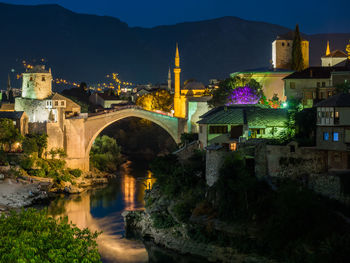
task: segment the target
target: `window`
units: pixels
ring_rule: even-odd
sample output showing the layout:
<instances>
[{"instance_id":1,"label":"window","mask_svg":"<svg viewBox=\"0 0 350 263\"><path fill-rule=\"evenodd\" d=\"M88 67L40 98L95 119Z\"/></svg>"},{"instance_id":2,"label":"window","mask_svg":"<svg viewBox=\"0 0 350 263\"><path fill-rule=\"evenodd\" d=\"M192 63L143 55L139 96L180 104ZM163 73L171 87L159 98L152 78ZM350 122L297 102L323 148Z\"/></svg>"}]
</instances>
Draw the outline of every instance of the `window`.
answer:
<instances>
[{"instance_id":1,"label":"window","mask_svg":"<svg viewBox=\"0 0 350 263\"><path fill-rule=\"evenodd\" d=\"M333 132L333 141L339 141L339 133L337 132Z\"/></svg>"},{"instance_id":2,"label":"window","mask_svg":"<svg viewBox=\"0 0 350 263\"><path fill-rule=\"evenodd\" d=\"M328 132L324 132L323 135L323 139L324 141L328 141L329 139L329 133Z\"/></svg>"},{"instance_id":3,"label":"window","mask_svg":"<svg viewBox=\"0 0 350 263\"><path fill-rule=\"evenodd\" d=\"M288 48L290 45L290 43L287 43Z\"/></svg>"},{"instance_id":4,"label":"window","mask_svg":"<svg viewBox=\"0 0 350 263\"><path fill-rule=\"evenodd\" d=\"M321 87L321 83L319 82L317 82L317 87Z\"/></svg>"},{"instance_id":5,"label":"window","mask_svg":"<svg viewBox=\"0 0 350 263\"><path fill-rule=\"evenodd\" d=\"M315 99L316 99L316 91L313 91L312 94L312 98Z\"/></svg>"},{"instance_id":6,"label":"window","mask_svg":"<svg viewBox=\"0 0 350 263\"><path fill-rule=\"evenodd\" d=\"M328 118L329 118L329 112L327 112L329 111L325 112L325 117Z\"/></svg>"},{"instance_id":7,"label":"window","mask_svg":"<svg viewBox=\"0 0 350 263\"><path fill-rule=\"evenodd\" d=\"M212 134L223 134L228 132L228 129L226 125L222 125L220 126L210 126L209 129L209 133Z\"/></svg>"},{"instance_id":8,"label":"window","mask_svg":"<svg viewBox=\"0 0 350 263\"><path fill-rule=\"evenodd\" d=\"M58 101L55 101L55 106L58 106Z\"/></svg>"},{"instance_id":9,"label":"window","mask_svg":"<svg viewBox=\"0 0 350 263\"><path fill-rule=\"evenodd\" d=\"M45 81L45 76L42 76L42 81Z\"/></svg>"},{"instance_id":10,"label":"window","mask_svg":"<svg viewBox=\"0 0 350 263\"><path fill-rule=\"evenodd\" d=\"M323 110L321 113L322 118L326 117L325 116L325 112Z\"/></svg>"},{"instance_id":11,"label":"window","mask_svg":"<svg viewBox=\"0 0 350 263\"><path fill-rule=\"evenodd\" d=\"M330 113L330 117L333 118L334 116L334 112L332 110Z\"/></svg>"},{"instance_id":12,"label":"window","mask_svg":"<svg viewBox=\"0 0 350 263\"><path fill-rule=\"evenodd\" d=\"M335 111L334 124L339 124L339 112L337 111Z\"/></svg>"},{"instance_id":13,"label":"window","mask_svg":"<svg viewBox=\"0 0 350 263\"><path fill-rule=\"evenodd\" d=\"M295 85L296 87L295 83L296 82L290 82L290 89L295 89Z\"/></svg>"},{"instance_id":14,"label":"window","mask_svg":"<svg viewBox=\"0 0 350 263\"><path fill-rule=\"evenodd\" d=\"M328 91L328 97L331 97L332 95L332 91Z\"/></svg>"},{"instance_id":15,"label":"window","mask_svg":"<svg viewBox=\"0 0 350 263\"><path fill-rule=\"evenodd\" d=\"M282 46L285 46L285 44L286 43L282 42Z\"/></svg>"},{"instance_id":16,"label":"window","mask_svg":"<svg viewBox=\"0 0 350 263\"><path fill-rule=\"evenodd\" d=\"M322 87L326 87L326 83L324 82L322 82Z\"/></svg>"},{"instance_id":17,"label":"window","mask_svg":"<svg viewBox=\"0 0 350 263\"><path fill-rule=\"evenodd\" d=\"M33 81L33 77L30 77L30 81Z\"/></svg>"},{"instance_id":18,"label":"window","mask_svg":"<svg viewBox=\"0 0 350 263\"><path fill-rule=\"evenodd\" d=\"M64 106L65 102L63 101L61 101L61 106Z\"/></svg>"},{"instance_id":19,"label":"window","mask_svg":"<svg viewBox=\"0 0 350 263\"><path fill-rule=\"evenodd\" d=\"M335 118L339 118L339 112L337 110L335 113Z\"/></svg>"}]
</instances>

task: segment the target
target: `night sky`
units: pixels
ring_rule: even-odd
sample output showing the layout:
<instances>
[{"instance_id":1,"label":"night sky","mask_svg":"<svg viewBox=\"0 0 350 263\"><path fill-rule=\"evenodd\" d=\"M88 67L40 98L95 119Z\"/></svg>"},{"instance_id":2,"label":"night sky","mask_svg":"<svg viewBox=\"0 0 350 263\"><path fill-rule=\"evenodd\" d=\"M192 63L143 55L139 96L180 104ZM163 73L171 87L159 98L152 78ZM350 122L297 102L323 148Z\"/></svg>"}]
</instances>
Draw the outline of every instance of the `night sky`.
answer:
<instances>
[{"instance_id":1,"label":"night sky","mask_svg":"<svg viewBox=\"0 0 350 263\"><path fill-rule=\"evenodd\" d=\"M227 16L237 16L244 19L267 22L277 24L291 28L294 28L296 23L300 23L301 31L308 34L319 33L350 33L350 27L349 2L346 0L297 0L292 1L270 0L243 0L239 1L231 0L179 0L175 1L161 0L62 0L0 0L2 2L17 4L51 4L55 3L60 5L75 12L111 16L116 17L132 26L152 27L159 25L165 25L188 21L195 21Z\"/></svg>"}]
</instances>

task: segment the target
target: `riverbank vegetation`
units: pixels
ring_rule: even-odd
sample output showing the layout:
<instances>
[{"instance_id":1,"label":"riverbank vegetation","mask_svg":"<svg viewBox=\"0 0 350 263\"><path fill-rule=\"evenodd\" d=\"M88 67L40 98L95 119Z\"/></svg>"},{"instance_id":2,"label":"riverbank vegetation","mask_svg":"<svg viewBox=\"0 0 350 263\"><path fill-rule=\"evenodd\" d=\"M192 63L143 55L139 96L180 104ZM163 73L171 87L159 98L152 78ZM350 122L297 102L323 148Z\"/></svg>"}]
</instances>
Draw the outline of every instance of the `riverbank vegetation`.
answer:
<instances>
[{"instance_id":1,"label":"riverbank vegetation","mask_svg":"<svg viewBox=\"0 0 350 263\"><path fill-rule=\"evenodd\" d=\"M81 230L75 226L68 223L68 218L56 220L48 216L45 210L40 211L33 209L28 209L17 213L13 211L8 215L0 215L0 262L55 262L59 263L64 262L87 262L85 263L101 262L97 247L96 239L99 234L97 232L93 233L86 229Z\"/></svg>"},{"instance_id":2,"label":"riverbank vegetation","mask_svg":"<svg viewBox=\"0 0 350 263\"><path fill-rule=\"evenodd\" d=\"M117 145L117 143L115 139L105 135L96 138L90 152L90 160L91 166L99 170L111 173L116 172L118 168L123 161L123 158L121 152L121 147Z\"/></svg>"},{"instance_id":3,"label":"riverbank vegetation","mask_svg":"<svg viewBox=\"0 0 350 263\"><path fill-rule=\"evenodd\" d=\"M228 156L221 167L219 180L211 187L206 186L203 169L204 165L204 156L198 152L186 162L179 161L175 155L171 155L159 158L152 164L151 169L157 181L151 192L146 195L146 209L150 212L154 227L164 229L186 224L187 236L200 243L210 243L222 246L230 246L242 254L251 254L260 255L281 262L350 262L348 251L350 244L350 226L344 219L347 209L326 198L322 197L294 182L284 180L274 184L266 179L258 179L246 168L244 159L236 153Z\"/></svg>"}]
</instances>

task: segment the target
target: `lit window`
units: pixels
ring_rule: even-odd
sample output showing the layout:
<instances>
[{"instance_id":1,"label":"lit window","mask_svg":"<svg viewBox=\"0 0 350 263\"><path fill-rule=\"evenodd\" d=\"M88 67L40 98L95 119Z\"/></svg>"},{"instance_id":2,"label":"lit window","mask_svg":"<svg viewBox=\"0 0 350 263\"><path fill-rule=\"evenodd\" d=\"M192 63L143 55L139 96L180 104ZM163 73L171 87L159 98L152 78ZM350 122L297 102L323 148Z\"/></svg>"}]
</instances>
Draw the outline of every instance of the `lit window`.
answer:
<instances>
[{"instance_id":1,"label":"lit window","mask_svg":"<svg viewBox=\"0 0 350 263\"><path fill-rule=\"evenodd\" d=\"M332 110L330 113L330 117L333 118L334 116L334 112Z\"/></svg>"},{"instance_id":2,"label":"lit window","mask_svg":"<svg viewBox=\"0 0 350 263\"><path fill-rule=\"evenodd\" d=\"M237 143L235 142L231 143L230 144L230 150L232 151L236 151L237 149Z\"/></svg>"},{"instance_id":3,"label":"lit window","mask_svg":"<svg viewBox=\"0 0 350 263\"><path fill-rule=\"evenodd\" d=\"M337 132L333 132L333 141L339 141L339 133Z\"/></svg>"},{"instance_id":4,"label":"lit window","mask_svg":"<svg viewBox=\"0 0 350 263\"><path fill-rule=\"evenodd\" d=\"M339 112L337 110L335 113L335 118L339 118Z\"/></svg>"},{"instance_id":5,"label":"lit window","mask_svg":"<svg viewBox=\"0 0 350 263\"><path fill-rule=\"evenodd\" d=\"M323 139L324 141L328 141L329 139L329 133L328 132L324 132L323 135Z\"/></svg>"}]
</instances>

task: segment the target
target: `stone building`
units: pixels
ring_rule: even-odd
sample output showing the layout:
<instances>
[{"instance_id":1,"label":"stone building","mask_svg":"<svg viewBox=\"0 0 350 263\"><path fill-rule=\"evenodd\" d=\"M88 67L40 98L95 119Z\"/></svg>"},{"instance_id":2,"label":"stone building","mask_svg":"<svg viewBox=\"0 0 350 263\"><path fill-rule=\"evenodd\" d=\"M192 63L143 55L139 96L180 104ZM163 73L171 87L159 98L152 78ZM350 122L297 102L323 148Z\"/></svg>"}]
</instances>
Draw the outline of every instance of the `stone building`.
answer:
<instances>
[{"instance_id":1,"label":"stone building","mask_svg":"<svg viewBox=\"0 0 350 263\"><path fill-rule=\"evenodd\" d=\"M15 111L25 111L31 123L41 123L62 121L65 118L80 114L80 106L71 100L59 94L52 92L52 77L51 70L47 71L44 66L36 66L31 69L28 69L23 75L22 92L22 96L15 98Z\"/></svg>"},{"instance_id":2,"label":"stone building","mask_svg":"<svg viewBox=\"0 0 350 263\"><path fill-rule=\"evenodd\" d=\"M321 57L321 61L322 67L330 67L335 66L347 60L347 54L342 51L338 50L333 51L331 52L330 50L329 41L328 41L325 55Z\"/></svg>"},{"instance_id":3,"label":"stone building","mask_svg":"<svg viewBox=\"0 0 350 263\"><path fill-rule=\"evenodd\" d=\"M292 55L292 50L294 35L294 31L291 31L284 35L277 36L276 40L273 41L272 46L272 60L273 68L278 69L284 69L289 70L291 69ZM309 67L309 41L303 38L302 39L301 45L302 51L304 65L304 69L305 68Z\"/></svg>"},{"instance_id":4,"label":"stone building","mask_svg":"<svg viewBox=\"0 0 350 263\"><path fill-rule=\"evenodd\" d=\"M343 83L350 82L350 65L343 62L339 65L331 67L310 67L299 72L295 72L284 78L284 82L285 94L288 98L298 98L302 100L302 104L306 107L312 107L315 101L326 99L334 95L336 91L336 86Z\"/></svg>"},{"instance_id":5,"label":"stone building","mask_svg":"<svg viewBox=\"0 0 350 263\"><path fill-rule=\"evenodd\" d=\"M328 154L328 165L329 169L350 169L350 94L345 94L338 94L316 104L317 110L317 120L316 143L318 149L326 150Z\"/></svg>"},{"instance_id":6,"label":"stone building","mask_svg":"<svg viewBox=\"0 0 350 263\"><path fill-rule=\"evenodd\" d=\"M261 85L263 92L267 99L272 99L276 93L280 101L285 101L286 97L284 87L284 81L283 79L293 73L295 71L280 69L258 69L254 70L248 70L239 72L231 73L230 75L232 78L236 76L246 78L250 78L255 80Z\"/></svg>"},{"instance_id":7,"label":"stone building","mask_svg":"<svg viewBox=\"0 0 350 263\"><path fill-rule=\"evenodd\" d=\"M122 100L117 96L116 96L113 94L108 94L108 92L103 92L105 93L95 93L89 96L89 102L93 104L93 105L100 106L105 109L111 108L114 106L112 105L124 104L128 102L127 100Z\"/></svg>"},{"instance_id":8,"label":"stone building","mask_svg":"<svg viewBox=\"0 0 350 263\"><path fill-rule=\"evenodd\" d=\"M274 138L279 136L286 129L285 124L287 120L287 110L283 109L271 109L258 104L256 105L243 105L223 106L213 109L200 117L202 119L198 121L199 127L199 138L201 149L211 145L227 145L233 150L237 147L237 143L250 139L261 138Z\"/></svg>"},{"instance_id":9,"label":"stone building","mask_svg":"<svg viewBox=\"0 0 350 263\"><path fill-rule=\"evenodd\" d=\"M0 119L9 119L13 121L15 126L20 132L23 136L24 135L28 133L28 117L25 112L5 111L0 111Z\"/></svg>"}]
</instances>

